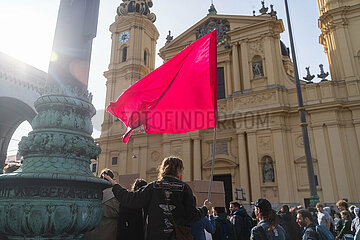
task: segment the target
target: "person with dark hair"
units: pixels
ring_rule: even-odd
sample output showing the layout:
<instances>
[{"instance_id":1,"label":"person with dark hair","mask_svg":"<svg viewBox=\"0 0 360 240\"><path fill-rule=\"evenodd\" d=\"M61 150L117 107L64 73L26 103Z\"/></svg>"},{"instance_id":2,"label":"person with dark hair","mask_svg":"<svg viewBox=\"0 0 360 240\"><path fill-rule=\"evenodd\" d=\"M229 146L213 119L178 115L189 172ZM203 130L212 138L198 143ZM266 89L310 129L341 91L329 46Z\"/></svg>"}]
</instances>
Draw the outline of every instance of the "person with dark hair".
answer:
<instances>
[{"instance_id":1,"label":"person with dark hair","mask_svg":"<svg viewBox=\"0 0 360 240\"><path fill-rule=\"evenodd\" d=\"M351 229L351 225L352 221L350 214L347 210L342 210L340 213L343 224L343 225L339 233L336 237L336 239L342 239L344 236L346 240L347 238L348 236L350 240L351 238L352 240L354 234Z\"/></svg>"},{"instance_id":2,"label":"person with dark hair","mask_svg":"<svg viewBox=\"0 0 360 240\"><path fill-rule=\"evenodd\" d=\"M288 205L283 205L279 213L278 212L279 220L279 225L281 225L284 229L288 238L288 239L295 240L300 240L301 238L301 230L299 226L296 222L296 218L289 212L289 208Z\"/></svg>"},{"instance_id":3,"label":"person with dark hair","mask_svg":"<svg viewBox=\"0 0 360 240\"><path fill-rule=\"evenodd\" d=\"M193 236L194 240L206 240L205 231L206 231L210 234L211 234L215 233L216 227L215 221L213 215L209 215L211 216L206 216L200 220L195 222L191 223L191 233Z\"/></svg>"},{"instance_id":4,"label":"person with dark hair","mask_svg":"<svg viewBox=\"0 0 360 240\"><path fill-rule=\"evenodd\" d=\"M105 176L113 185L113 192L115 196L119 201L122 206L132 208L143 208L148 210L148 224L146 234L146 239L151 240L159 239L163 240L175 238L175 229L186 231L189 235L191 230L189 223L197 221L205 217L212 204L206 199L202 208L196 208L194 197L190 186L180 180L182 174L184 169L182 159L175 157L167 157L162 162L159 168L158 180L150 183L146 186L141 188L137 191L131 192L122 187L114 180L109 177Z\"/></svg>"},{"instance_id":5,"label":"person with dark hair","mask_svg":"<svg viewBox=\"0 0 360 240\"><path fill-rule=\"evenodd\" d=\"M340 212L346 210L344 211L348 211L348 201L345 197L344 199L338 201L336 204L337 207ZM342 229L344 224L344 220L340 217L340 220L336 222L335 227L335 231L338 235L340 233L341 229ZM354 216L353 217L350 213L351 220L352 220Z\"/></svg>"},{"instance_id":6,"label":"person with dark hair","mask_svg":"<svg viewBox=\"0 0 360 240\"><path fill-rule=\"evenodd\" d=\"M225 239L230 240L236 240L231 222L227 219L227 215L224 207L216 207L214 208L213 209L213 213L215 218L216 228L215 232L212 236L213 240L221 240Z\"/></svg>"},{"instance_id":7,"label":"person with dark hair","mask_svg":"<svg viewBox=\"0 0 360 240\"><path fill-rule=\"evenodd\" d=\"M267 199L259 198L255 203L255 213L258 220L258 225L251 230L251 234L250 239L253 240L286 240L286 234L284 229L278 224L279 220L275 210L273 210L271 204Z\"/></svg>"},{"instance_id":8,"label":"person with dark hair","mask_svg":"<svg viewBox=\"0 0 360 240\"><path fill-rule=\"evenodd\" d=\"M231 215L230 220L233 225L234 231L235 231L235 235L237 240L249 240L250 236L250 232L253 226L251 217L247 214L246 209L236 201L232 201L234 202L231 202L229 207L230 213Z\"/></svg>"},{"instance_id":9,"label":"person with dark hair","mask_svg":"<svg viewBox=\"0 0 360 240\"><path fill-rule=\"evenodd\" d=\"M119 213L119 203L112 192L112 188L108 188L103 191L103 198L102 202L103 212L103 216L101 221L99 225L93 230L85 234L83 240L100 240L98 239L117 240L117 229ZM111 170L106 168L101 171L100 176L101 179L107 179L105 176L115 181L115 176Z\"/></svg>"},{"instance_id":10,"label":"person with dark hair","mask_svg":"<svg viewBox=\"0 0 360 240\"><path fill-rule=\"evenodd\" d=\"M313 218L311 214L308 210L302 209L297 212L297 222L300 226L304 228L302 236L302 240L320 240L320 238L317 232L316 231L316 225L313 221Z\"/></svg>"},{"instance_id":11,"label":"person with dark hair","mask_svg":"<svg viewBox=\"0 0 360 240\"><path fill-rule=\"evenodd\" d=\"M135 209L133 208L126 208L120 204L119 213L118 225L117 240L125 239L140 240L145 240L145 225L147 213L147 210L142 208ZM143 179L136 179L130 188L132 192L136 191L142 187L147 185L147 182Z\"/></svg>"}]
</instances>

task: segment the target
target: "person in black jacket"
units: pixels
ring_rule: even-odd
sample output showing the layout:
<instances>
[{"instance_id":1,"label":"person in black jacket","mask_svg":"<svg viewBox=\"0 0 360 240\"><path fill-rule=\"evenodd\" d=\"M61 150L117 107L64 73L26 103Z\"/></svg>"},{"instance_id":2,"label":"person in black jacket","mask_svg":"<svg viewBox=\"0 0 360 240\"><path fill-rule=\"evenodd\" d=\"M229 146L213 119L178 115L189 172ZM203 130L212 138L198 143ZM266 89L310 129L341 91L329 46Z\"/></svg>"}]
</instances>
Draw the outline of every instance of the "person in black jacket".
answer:
<instances>
[{"instance_id":1,"label":"person in black jacket","mask_svg":"<svg viewBox=\"0 0 360 240\"><path fill-rule=\"evenodd\" d=\"M281 225L284 229L286 231L287 239L292 240L300 240L301 238L301 229L297 223L296 224L296 219L293 217L289 211L289 209L288 205L283 205L279 213L278 212L279 220L279 225Z\"/></svg>"},{"instance_id":2,"label":"person in black jacket","mask_svg":"<svg viewBox=\"0 0 360 240\"><path fill-rule=\"evenodd\" d=\"M231 223L227 218L227 215L224 207L216 207L212 209L214 214L216 227L215 233L212 234L212 239L215 240L220 240L224 239L231 240L236 240L232 224Z\"/></svg>"},{"instance_id":3,"label":"person in black jacket","mask_svg":"<svg viewBox=\"0 0 360 240\"><path fill-rule=\"evenodd\" d=\"M124 207L120 204L119 210L119 214L117 236L117 240L127 239L138 240L145 240L145 223L147 214L147 210L141 208L137 209ZM142 187L147 185L147 182L143 179L136 179L131 188L132 192L136 191Z\"/></svg>"},{"instance_id":4,"label":"person in black jacket","mask_svg":"<svg viewBox=\"0 0 360 240\"><path fill-rule=\"evenodd\" d=\"M247 213L245 208L237 202L235 201L230 203L230 207L229 207L231 214L230 220L233 225L235 233L236 239L239 240L249 240L250 238L250 232L253 226L252 219Z\"/></svg>"},{"instance_id":5,"label":"person in black jacket","mask_svg":"<svg viewBox=\"0 0 360 240\"><path fill-rule=\"evenodd\" d=\"M299 225L304 228L302 238L302 240L318 240L320 239L318 234L316 231L316 224L313 222L311 213L307 210L303 209L297 212L297 220L296 220Z\"/></svg>"},{"instance_id":6,"label":"person in black jacket","mask_svg":"<svg viewBox=\"0 0 360 240\"><path fill-rule=\"evenodd\" d=\"M113 192L115 196L119 201L122 206L132 208L144 208L148 210L147 240L158 240L175 239L174 223L179 226L189 226L189 222L197 221L205 217L212 204L206 199L202 208L196 208L194 197L191 188L185 183L180 180L183 170L183 163L181 159L176 157L168 157L163 160L159 170L158 180L151 183L135 192L130 192L123 188L113 179L106 177L113 184Z\"/></svg>"}]
</instances>

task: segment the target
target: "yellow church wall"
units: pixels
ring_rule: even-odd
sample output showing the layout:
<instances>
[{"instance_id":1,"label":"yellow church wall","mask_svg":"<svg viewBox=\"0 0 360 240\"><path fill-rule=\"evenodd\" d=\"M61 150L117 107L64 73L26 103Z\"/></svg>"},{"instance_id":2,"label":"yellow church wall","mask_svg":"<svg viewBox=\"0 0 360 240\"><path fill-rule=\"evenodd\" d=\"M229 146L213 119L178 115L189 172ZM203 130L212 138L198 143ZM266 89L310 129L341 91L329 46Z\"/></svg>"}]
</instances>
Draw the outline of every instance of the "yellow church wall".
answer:
<instances>
[{"instance_id":1,"label":"yellow church wall","mask_svg":"<svg viewBox=\"0 0 360 240\"><path fill-rule=\"evenodd\" d=\"M166 61L197 39L193 31L210 19L227 19L231 30L227 32L230 49L225 49L222 45L218 45L218 67L224 67L225 93L226 98L218 100L219 118L215 162L215 176L230 175L233 199L235 188L245 188L247 203L264 196L274 203L304 203L304 199L310 196L302 135L299 118L297 96L294 82L291 58L281 55L280 35L284 30L282 21L266 15L261 16L208 15L160 49L159 55ZM345 197L354 202L360 201L360 192L355 185L360 179L357 171L360 167L360 83L359 79L360 63L359 19L356 11L357 7L331 10L334 3L324 0L318 0L321 16L319 26L323 32L320 40L328 56L332 81L309 84L301 83L308 125L309 138L315 173L318 183L317 189L321 202L333 202ZM136 174L149 181L157 179L157 168L163 158L172 155L178 156L184 159L183 181L202 180L209 180L211 171L213 129L197 131L179 135L165 134L156 134L146 135L142 129L134 131L128 144L124 145L120 139L126 128L110 114L105 113L101 136L97 141L102 149L98 163L98 169L109 167L119 175ZM125 89L153 69L155 61L155 49L158 33L154 24L135 14L118 18L110 28L112 32L112 51L109 68L104 74L107 79L106 105L117 98ZM130 30L131 37L126 44L129 48L129 61L120 62L122 45L117 42L120 32ZM271 159L274 172L274 181L264 181L264 168L267 158ZM334 21L338 24L339 11L347 14L348 24L338 26L333 29L326 29L328 23ZM261 60L264 75L254 77L252 66L255 57ZM146 48L149 52L149 66L143 64L143 52ZM112 157L118 157L117 165L112 165ZM357 1L342 1L347 4L355 4ZM131 28L134 23L142 28Z\"/></svg>"}]
</instances>

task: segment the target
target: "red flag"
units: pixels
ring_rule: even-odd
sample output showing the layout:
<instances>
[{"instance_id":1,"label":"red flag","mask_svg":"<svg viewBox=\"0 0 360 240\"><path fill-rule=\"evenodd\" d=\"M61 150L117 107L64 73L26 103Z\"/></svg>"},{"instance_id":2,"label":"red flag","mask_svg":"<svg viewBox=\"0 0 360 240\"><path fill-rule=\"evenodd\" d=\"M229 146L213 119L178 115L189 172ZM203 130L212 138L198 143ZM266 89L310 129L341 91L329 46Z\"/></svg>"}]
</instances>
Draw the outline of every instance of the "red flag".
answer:
<instances>
[{"instance_id":1,"label":"red flag","mask_svg":"<svg viewBox=\"0 0 360 240\"><path fill-rule=\"evenodd\" d=\"M107 111L120 119L127 127L127 131L123 137L123 141L127 143L133 129L143 125L146 133L171 133L178 134L191 131L216 127L217 121L217 90L216 29L214 31L204 36L187 47L161 66L137 82L129 88L120 96L116 102L110 102Z\"/></svg>"}]
</instances>

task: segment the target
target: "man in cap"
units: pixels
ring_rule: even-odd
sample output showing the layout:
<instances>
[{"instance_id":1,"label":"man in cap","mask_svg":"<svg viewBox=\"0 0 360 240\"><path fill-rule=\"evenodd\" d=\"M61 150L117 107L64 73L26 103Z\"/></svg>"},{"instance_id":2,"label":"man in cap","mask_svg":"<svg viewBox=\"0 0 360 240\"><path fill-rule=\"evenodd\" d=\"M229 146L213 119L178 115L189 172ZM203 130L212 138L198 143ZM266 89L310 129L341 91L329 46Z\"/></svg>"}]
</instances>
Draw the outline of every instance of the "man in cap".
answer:
<instances>
[{"instance_id":1,"label":"man in cap","mask_svg":"<svg viewBox=\"0 0 360 240\"><path fill-rule=\"evenodd\" d=\"M259 198L255 203L255 207L254 211L257 219L259 220L258 225L251 230L251 235L250 240L286 240L286 234L284 229L279 225L278 226L279 221L278 217L276 213L272 208L271 203L267 199Z\"/></svg>"}]
</instances>

